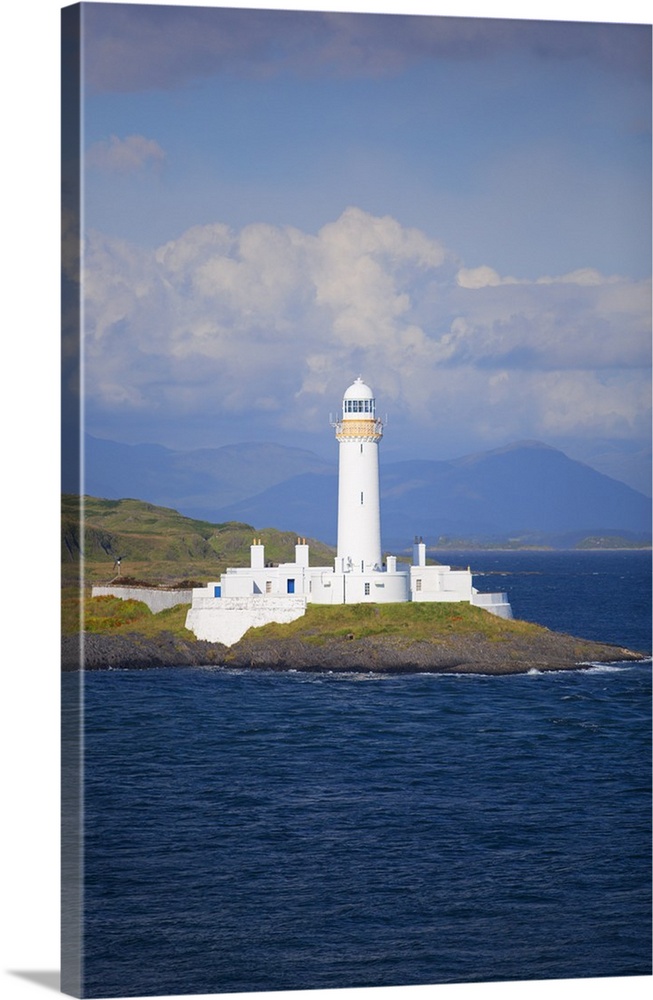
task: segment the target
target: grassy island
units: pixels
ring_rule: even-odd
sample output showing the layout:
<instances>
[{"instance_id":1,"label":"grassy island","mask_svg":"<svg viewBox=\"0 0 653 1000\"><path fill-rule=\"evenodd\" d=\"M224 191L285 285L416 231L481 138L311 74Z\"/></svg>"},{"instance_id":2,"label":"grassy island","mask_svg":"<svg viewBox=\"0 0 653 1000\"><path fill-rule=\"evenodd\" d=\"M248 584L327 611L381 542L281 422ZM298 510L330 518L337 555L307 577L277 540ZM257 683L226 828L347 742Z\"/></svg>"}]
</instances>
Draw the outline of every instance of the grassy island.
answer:
<instances>
[{"instance_id":1,"label":"grassy island","mask_svg":"<svg viewBox=\"0 0 653 1000\"><path fill-rule=\"evenodd\" d=\"M207 665L255 669L342 672L354 671L387 673L434 672L508 674L539 670L573 669L597 663L646 658L641 653L554 632L533 623L502 619L464 603L441 604L425 603L340 605L333 607L310 604L304 616L288 624L271 624L249 630L232 648L197 640L184 626L188 604L153 615L142 602L103 596L85 601L84 636L84 664L87 669ZM64 639L64 668L79 667L79 636L70 620Z\"/></svg>"},{"instance_id":2,"label":"grassy island","mask_svg":"<svg viewBox=\"0 0 653 1000\"><path fill-rule=\"evenodd\" d=\"M137 500L105 500L85 496L82 527L79 497L65 496L62 511L62 620L64 669L78 669L83 635L83 664L87 669L206 665L285 670L412 672L416 671L512 673L536 669L571 669L589 663L643 658L642 654L553 632L532 623L505 620L464 603L420 603L337 605L309 605L304 616L286 625L270 624L250 631L232 647L197 640L185 627L188 604L154 614L141 601L107 597L90 598L91 583L125 583L133 576L135 585L187 587L216 578L228 566L247 566L252 535L263 536L270 559L277 562L293 558L295 534L238 523L213 524L184 517L176 511ZM311 539L311 564L330 564L334 550ZM118 558L123 576L116 578Z\"/></svg>"}]
</instances>

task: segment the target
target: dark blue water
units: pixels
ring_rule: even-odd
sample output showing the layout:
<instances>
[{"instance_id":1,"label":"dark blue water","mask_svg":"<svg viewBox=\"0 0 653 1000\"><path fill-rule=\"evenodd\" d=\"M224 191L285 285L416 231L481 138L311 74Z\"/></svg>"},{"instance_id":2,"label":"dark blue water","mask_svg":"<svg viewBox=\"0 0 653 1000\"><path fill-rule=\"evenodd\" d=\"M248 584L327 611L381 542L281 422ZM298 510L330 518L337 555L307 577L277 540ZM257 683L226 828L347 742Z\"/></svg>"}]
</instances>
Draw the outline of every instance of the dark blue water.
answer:
<instances>
[{"instance_id":1,"label":"dark blue water","mask_svg":"<svg viewBox=\"0 0 653 1000\"><path fill-rule=\"evenodd\" d=\"M650 663L568 672L501 677L447 676L374 677L230 672L213 669L102 672L86 675L86 867L85 992L89 997L377 986L471 981L642 975L651 973L650 868ZM595 601L599 573L602 607L613 609L597 637L641 647L651 614L634 613L633 587L647 587L647 563L639 555L567 557L577 606ZM549 589L543 608L554 617L552 560L565 557L482 554L513 575L499 578L524 618L536 578ZM560 579L556 627L562 628L572 602ZM630 612L615 613L614 593L621 593ZM615 586L618 565L626 578L624 587Z\"/></svg>"},{"instance_id":2,"label":"dark blue water","mask_svg":"<svg viewBox=\"0 0 653 1000\"><path fill-rule=\"evenodd\" d=\"M647 652L651 652L651 551L620 551L536 552L442 552L435 555L440 562L472 567L475 587L482 591L507 590L515 617L541 624L552 629L599 641L609 642Z\"/></svg>"}]
</instances>

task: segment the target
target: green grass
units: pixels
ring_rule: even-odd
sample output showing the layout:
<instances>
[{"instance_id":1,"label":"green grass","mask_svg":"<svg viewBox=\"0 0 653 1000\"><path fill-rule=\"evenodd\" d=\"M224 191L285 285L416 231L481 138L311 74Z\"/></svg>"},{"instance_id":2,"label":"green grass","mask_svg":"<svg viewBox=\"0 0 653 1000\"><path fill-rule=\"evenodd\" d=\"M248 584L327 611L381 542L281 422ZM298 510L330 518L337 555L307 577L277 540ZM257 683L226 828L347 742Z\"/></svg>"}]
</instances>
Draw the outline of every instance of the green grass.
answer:
<instances>
[{"instance_id":1,"label":"green grass","mask_svg":"<svg viewBox=\"0 0 653 1000\"><path fill-rule=\"evenodd\" d=\"M336 606L308 605L305 615L293 622L282 624L274 623L248 630L247 639L255 642L295 638L310 644L320 645L330 641L350 638L391 637L403 645L417 641L439 642L454 636L482 636L491 642L502 642L516 635L534 635L542 629L534 624L513 620L505 620L464 603L409 603L398 604L364 604ZM109 596L85 599L83 630L98 633L122 634L137 633L150 638L165 631L192 641L195 635L184 627L189 604L181 605L155 614L142 602ZM63 633L79 632L79 605L74 590L70 588L62 603Z\"/></svg>"},{"instance_id":2,"label":"green grass","mask_svg":"<svg viewBox=\"0 0 653 1000\"><path fill-rule=\"evenodd\" d=\"M80 631L80 625L84 631L95 633L126 634L135 632L146 637L153 637L163 632L167 632L191 640L195 639L194 634L185 628L185 621L190 605L184 604L153 614L145 603L134 600L123 600L115 596L88 597L83 603L83 624L80 620L80 603L74 588L69 588L62 599L62 634L73 634Z\"/></svg>"},{"instance_id":3,"label":"green grass","mask_svg":"<svg viewBox=\"0 0 653 1000\"><path fill-rule=\"evenodd\" d=\"M133 629L135 625L146 621L152 614L147 606L141 602L133 600L124 600L110 596L96 597L87 602L84 611L84 630L91 632L112 632L119 631L128 625Z\"/></svg>"},{"instance_id":4,"label":"green grass","mask_svg":"<svg viewBox=\"0 0 653 1000\"><path fill-rule=\"evenodd\" d=\"M483 610L464 603L408 603L391 604L361 604L336 606L308 605L306 614L293 622L285 624L272 623L249 631L246 639L254 641L294 638L311 643L321 644L330 640L352 637L356 639L391 636L403 641L442 641L454 635L481 635L489 640L499 642L517 634L535 634L540 627L526 622L502 619Z\"/></svg>"},{"instance_id":5,"label":"green grass","mask_svg":"<svg viewBox=\"0 0 653 1000\"><path fill-rule=\"evenodd\" d=\"M116 558L121 557L121 576L135 577L152 585L172 583L186 578L207 582L217 579L227 567L249 566L251 542L259 537L266 546L266 559L275 563L293 561L296 534L275 529L258 529L240 522L213 523L186 517L175 510L132 499L108 500L91 497L83 497L83 522L80 513L80 497L67 495L62 498L62 529L61 552L63 585L74 584L79 574L80 561L83 560L86 583L108 583L117 577ZM309 540L311 565L332 565L333 550L322 542Z\"/></svg>"}]
</instances>

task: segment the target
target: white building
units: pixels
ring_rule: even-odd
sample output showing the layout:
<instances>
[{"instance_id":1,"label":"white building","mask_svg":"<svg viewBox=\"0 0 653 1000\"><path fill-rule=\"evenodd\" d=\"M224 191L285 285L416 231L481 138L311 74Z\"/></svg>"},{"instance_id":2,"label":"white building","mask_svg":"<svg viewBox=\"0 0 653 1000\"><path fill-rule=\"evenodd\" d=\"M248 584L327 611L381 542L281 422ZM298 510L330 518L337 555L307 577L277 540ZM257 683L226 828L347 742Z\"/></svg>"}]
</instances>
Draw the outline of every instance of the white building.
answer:
<instances>
[{"instance_id":1,"label":"white building","mask_svg":"<svg viewBox=\"0 0 653 1000\"><path fill-rule=\"evenodd\" d=\"M230 645L239 640L249 628L272 622L287 622L303 616L307 603L332 604L375 602L384 603L412 601L467 602L506 618L512 617L510 605L504 593L481 594L473 587L471 570L453 570L448 566L426 564L426 547L422 539L414 541L412 566L390 555L383 564L381 542L378 450L384 427L377 416L373 392L359 377L344 393L341 418L334 423L339 449L338 534L334 566L310 567L309 548L305 540L297 539L294 562L266 566L264 547L260 540L253 540L249 568L227 569L218 581L194 590L186 625L198 638Z\"/></svg>"}]
</instances>

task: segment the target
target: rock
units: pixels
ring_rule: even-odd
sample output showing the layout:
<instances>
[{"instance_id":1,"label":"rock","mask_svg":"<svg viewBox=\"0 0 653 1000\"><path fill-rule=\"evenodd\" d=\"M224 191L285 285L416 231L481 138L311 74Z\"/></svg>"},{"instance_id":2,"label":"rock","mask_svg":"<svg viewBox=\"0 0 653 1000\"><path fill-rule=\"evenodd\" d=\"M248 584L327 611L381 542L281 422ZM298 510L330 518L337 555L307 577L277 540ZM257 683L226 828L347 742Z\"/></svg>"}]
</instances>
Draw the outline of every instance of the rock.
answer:
<instances>
[{"instance_id":1,"label":"rock","mask_svg":"<svg viewBox=\"0 0 653 1000\"><path fill-rule=\"evenodd\" d=\"M479 633L417 641L388 635L363 638L333 638L317 643L299 638L266 640L246 637L230 648L214 643L181 639L166 632L152 639L135 634L119 636L87 633L83 635L84 669L139 669L211 665L250 669L332 672L375 672L391 674L423 672L492 674L512 674L538 671L579 669L594 663L643 660L647 655L615 646L593 642L542 629L535 636L513 635L499 640L491 640ZM68 636L63 639L62 666L64 670L80 669L80 636Z\"/></svg>"},{"instance_id":2,"label":"rock","mask_svg":"<svg viewBox=\"0 0 653 1000\"><path fill-rule=\"evenodd\" d=\"M150 639L135 633L123 635L83 633L79 635L64 636L62 640L62 670L79 670L82 663L85 670L104 669L147 669L161 667L179 667L224 663L225 647L219 644L177 638L170 633L163 633Z\"/></svg>"},{"instance_id":3,"label":"rock","mask_svg":"<svg viewBox=\"0 0 653 1000\"><path fill-rule=\"evenodd\" d=\"M525 673L531 670L558 670L577 669L597 663L644 659L644 655L619 647L587 641L543 629L537 638L517 636L500 641L492 641L481 635L450 636L443 640L427 641L412 641L385 636L359 639L330 640L321 645L314 645L299 639L277 640L266 642L245 638L226 653L225 664L233 667L281 670L289 669L340 672L375 672L391 674L425 672L497 674Z\"/></svg>"}]
</instances>

